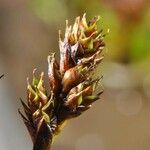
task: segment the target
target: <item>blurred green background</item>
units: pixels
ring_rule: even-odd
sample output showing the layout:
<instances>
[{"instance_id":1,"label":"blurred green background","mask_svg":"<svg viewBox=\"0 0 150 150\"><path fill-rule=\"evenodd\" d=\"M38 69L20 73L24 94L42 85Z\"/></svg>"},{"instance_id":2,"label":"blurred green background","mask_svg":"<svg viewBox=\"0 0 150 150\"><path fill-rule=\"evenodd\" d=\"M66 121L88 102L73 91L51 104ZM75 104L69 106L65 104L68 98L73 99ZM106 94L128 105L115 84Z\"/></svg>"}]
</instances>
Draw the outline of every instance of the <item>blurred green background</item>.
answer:
<instances>
[{"instance_id":1,"label":"blurred green background","mask_svg":"<svg viewBox=\"0 0 150 150\"><path fill-rule=\"evenodd\" d=\"M70 24L74 22L74 18L86 12L89 19L96 15L100 15L101 19L98 26L106 31L109 27L110 32L106 37L105 59L103 63L97 70L96 75L104 75L103 84L105 91L100 101L96 102L90 110L80 117L71 121L55 142L52 150L129 150L150 150L150 41L150 0L92 0L41 0L0 0L0 74L4 73L5 77L0 82L0 149L7 150L11 149L16 150L28 150L32 149L32 143L25 127L16 110L20 107L19 96L26 100L26 76L31 77L33 68L38 68L39 72L43 71L47 74L47 56L52 52L57 52L59 58L58 39L58 30L61 29L64 31L65 25L65 20L68 19Z\"/></svg>"}]
</instances>

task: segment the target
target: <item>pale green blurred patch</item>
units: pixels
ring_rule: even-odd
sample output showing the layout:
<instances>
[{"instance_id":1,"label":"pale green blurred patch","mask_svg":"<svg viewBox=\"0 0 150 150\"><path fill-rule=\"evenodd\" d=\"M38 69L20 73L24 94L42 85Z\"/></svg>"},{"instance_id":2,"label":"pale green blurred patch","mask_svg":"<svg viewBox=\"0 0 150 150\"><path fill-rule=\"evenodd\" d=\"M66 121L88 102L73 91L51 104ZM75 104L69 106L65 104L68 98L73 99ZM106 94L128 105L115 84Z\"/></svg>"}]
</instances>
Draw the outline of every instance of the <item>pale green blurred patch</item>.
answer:
<instances>
[{"instance_id":1,"label":"pale green blurred patch","mask_svg":"<svg viewBox=\"0 0 150 150\"><path fill-rule=\"evenodd\" d=\"M63 1L55 0L32 0L34 1L30 1L29 6L40 19L41 19L46 23L51 23L55 22L56 23L60 23L61 21L66 19L67 9L65 3Z\"/></svg>"},{"instance_id":2,"label":"pale green blurred patch","mask_svg":"<svg viewBox=\"0 0 150 150\"><path fill-rule=\"evenodd\" d=\"M150 18L150 11L149 9L143 19L143 21L139 26L135 27L135 29L132 36L131 40L130 55L132 56L130 56L133 61L137 61L141 60L150 59L150 20L149 22Z\"/></svg>"}]
</instances>

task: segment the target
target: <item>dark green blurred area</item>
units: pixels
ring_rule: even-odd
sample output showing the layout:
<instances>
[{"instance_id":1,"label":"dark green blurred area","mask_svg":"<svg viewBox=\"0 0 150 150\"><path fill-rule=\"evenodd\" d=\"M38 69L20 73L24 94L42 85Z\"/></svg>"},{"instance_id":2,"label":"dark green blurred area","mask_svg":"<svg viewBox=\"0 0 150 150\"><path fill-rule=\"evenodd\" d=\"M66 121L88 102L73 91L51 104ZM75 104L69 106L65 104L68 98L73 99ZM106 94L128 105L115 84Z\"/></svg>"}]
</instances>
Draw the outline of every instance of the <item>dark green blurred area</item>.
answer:
<instances>
[{"instance_id":1,"label":"dark green blurred area","mask_svg":"<svg viewBox=\"0 0 150 150\"><path fill-rule=\"evenodd\" d=\"M106 32L110 29L109 34L105 37L106 47L104 51L105 55L104 62L100 66L95 73L96 76L104 75L103 83L104 93L100 101L96 102L92 109L77 119L71 121L55 143L53 149L56 150L129 150L150 150L150 61L150 0L60 0L0 0L0 75L4 73L5 77L0 80L0 149L9 150L9 149L18 150L23 150L32 149L32 143L25 127L16 110L20 107L18 99L22 97L25 101L26 97L26 77L32 78L32 69L37 68L39 73L45 71L45 81L47 81L47 56L52 52L56 52L59 60L58 35L58 30L61 29L63 33L65 29L65 20L68 19L71 25L74 21L75 17L81 16L86 12L88 20L97 14L101 16L98 26ZM49 87L48 82L45 86Z\"/></svg>"}]
</instances>

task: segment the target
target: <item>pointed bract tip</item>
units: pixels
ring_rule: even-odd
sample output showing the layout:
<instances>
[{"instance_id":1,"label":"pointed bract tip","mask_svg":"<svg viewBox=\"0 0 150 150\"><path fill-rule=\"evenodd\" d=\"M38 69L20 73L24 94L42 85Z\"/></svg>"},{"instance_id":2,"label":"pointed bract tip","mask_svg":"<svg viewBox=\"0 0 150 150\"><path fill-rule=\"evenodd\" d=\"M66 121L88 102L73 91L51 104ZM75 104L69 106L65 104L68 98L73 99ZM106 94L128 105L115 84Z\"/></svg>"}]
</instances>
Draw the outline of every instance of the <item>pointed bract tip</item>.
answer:
<instances>
[{"instance_id":1,"label":"pointed bract tip","mask_svg":"<svg viewBox=\"0 0 150 150\"><path fill-rule=\"evenodd\" d=\"M49 54L47 58L48 64L50 63L51 56Z\"/></svg>"},{"instance_id":2,"label":"pointed bract tip","mask_svg":"<svg viewBox=\"0 0 150 150\"><path fill-rule=\"evenodd\" d=\"M59 41L62 41L62 31L60 30L58 30L58 33Z\"/></svg>"},{"instance_id":3,"label":"pointed bract tip","mask_svg":"<svg viewBox=\"0 0 150 150\"><path fill-rule=\"evenodd\" d=\"M70 27L69 26L69 22L66 18L66 28Z\"/></svg>"},{"instance_id":4,"label":"pointed bract tip","mask_svg":"<svg viewBox=\"0 0 150 150\"><path fill-rule=\"evenodd\" d=\"M47 57L47 58L49 65L51 62L52 61L53 61L55 57L55 54L57 53L50 53L52 54Z\"/></svg>"},{"instance_id":5,"label":"pointed bract tip","mask_svg":"<svg viewBox=\"0 0 150 150\"><path fill-rule=\"evenodd\" d=\"M110 31L109 27L107 30L107 33L111 32Z\"/></svg>"},{"instance_id":6,"label":"pointed bract tip","mask_svg":"<svg viewBox=\"0 0 150 150\"><path fill-rule=\"evenodd\" d=\"M38 68L34 68L33 71L33 75L35 75L35 73L37 69Z\"/></svg>"},{"instance_id":7,"label":"pointed bract tip","mask_svg":"<svg viewBox=\"0 0 150 150\"><path fill-rule=\"evenodd\" d=\"M41 72L40 76L41 78L42 80L44 76L44 72Z\"/></svg>"},{"instance_id":8,"label":"pointed bract tip","mask_svg":"<svg viewBox=\"0 0 150 150\"><path fill-rule=\"evenodd\" d=\"M80 19L80 16L78 16L77 18L76 16L75 22L79 23Z\"/></svg>"},{"instance_id":9,"label":"pointed bract tip","mask_svg":"<svg viewBox=\"0 0 150 150\"><path fill-rule=\"evenodd\" d=\"M86 17L86 13L85 14L84 12L83 17Z\"/></svg>"},{"instance_id":10,"label":"pointed bract tip","mask_svg":"<svg viewBox=\"0 0 150 150\"><path fill-rule=\"evenodd\" d=\"M101 18L101 16L97 16L97 20L98 22Z\"/></svg>"},{"instance_id":11,"label":"pointed bract tip","mask_svg":"<svg viewBox=\"0 0 150 150\"><path fill-rule=\"evenodd\" d=\"M30 84L29 79L29 77L27 77L26 82L27 80L27 85L29 85Z\"/></svg>"}]
</instances>

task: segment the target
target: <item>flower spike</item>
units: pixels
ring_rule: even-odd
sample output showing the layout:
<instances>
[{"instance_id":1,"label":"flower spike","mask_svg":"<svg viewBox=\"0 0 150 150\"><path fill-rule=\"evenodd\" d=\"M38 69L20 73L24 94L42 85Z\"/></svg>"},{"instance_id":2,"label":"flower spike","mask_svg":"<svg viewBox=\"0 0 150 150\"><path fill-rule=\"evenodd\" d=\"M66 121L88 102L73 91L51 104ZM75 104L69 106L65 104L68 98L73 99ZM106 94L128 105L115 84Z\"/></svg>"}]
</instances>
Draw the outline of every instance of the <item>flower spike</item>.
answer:
<instances>
[{"instance_id":1,"label":"flower spike","mask_svg":"<svg viewBox=\"0 0 150 150\"><path fill-rule=\"evenodd\" d=\"M81 17L77 17L74 24L70 27L68 20L66 20L66 27L64 36L63 38L62 33L59 29L59 40L60 58L60 62L58 63L55 57L55 52L48 56L48 69L49 89L45 88L44 77L44 73L42 72L39 77L36 74L36 69L34 69L32 82L30 83L28 78L27 81L27 103L21 101L25 115L19 110L19 114L20 114L31 136L33 143L33 150L50 150L52 144L55 138L60 132L65 125L67 121L80 115L84 112L91 108L93 103L99 99L103 91L98 91L98 84L101 80L101 78L94 79L93 75L96 68L98 64L100 64L104 57L102 53L105 46L103 30L98 31L97 23L101 17L97 16L92 19L88 22L86 18L86 13Z\"/></svg>"}]
</instances>

